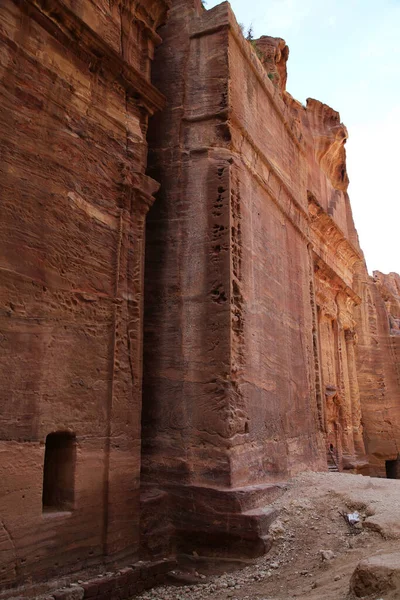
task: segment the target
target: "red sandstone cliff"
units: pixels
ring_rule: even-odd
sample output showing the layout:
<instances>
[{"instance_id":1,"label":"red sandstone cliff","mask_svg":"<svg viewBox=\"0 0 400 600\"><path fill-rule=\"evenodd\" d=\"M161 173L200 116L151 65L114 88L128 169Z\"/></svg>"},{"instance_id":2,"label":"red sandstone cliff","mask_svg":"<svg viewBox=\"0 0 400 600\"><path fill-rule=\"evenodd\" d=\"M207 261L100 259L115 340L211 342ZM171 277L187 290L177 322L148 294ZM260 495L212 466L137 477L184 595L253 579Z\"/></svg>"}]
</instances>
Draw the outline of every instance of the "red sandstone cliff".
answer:
<instances>
[{"instance_id":1,"label":"red sandstone cliff","mask_svg":"<svg viewBox=\"0 0 400 600\"><path fill-rule=\"evenodd\" d=\"M126 557L138 558L139 534L140 440L144 219L158 185L146 175L148 117L163 106L164 98L150 83L150 68L155 44L161 41L155 31L165 17L168 1L109 2L91 0L2 0L0 11L0 176L1 198L0 237L0 413L0 586L58 576Z\"/></svg>"},{"instance_id":2,"label":"red sandstone cliff","mask_svg":"<svg viewBox=\"0 0 400 600\"><path fill-rule=\"evenodd\" d=\"M167 110L155 120L151 134L151 167L163 185L149 217L147 232L147 275L145 363L144 474L152 481L231 487L276 480L304 468L317 467L325 452L322 443L333 447L339 468L361 470L367 467L368 417L362 418L365 393L357 344L363 298L356 276L365 266L353 220L348 196L345 145L348 133L336 111L310 98L304 108L285 91L288 50L282 39L265 37L250 43L244 40L228 5L224 4L204 13L195 2L177 2L162 33L165 40L156 59L155 83L167 96ZM162 68L168 56L172 71Z\"/></svg>"},{"instance_id":3,"label":"red sandstone cliff","mask_svg":"<svg viewBox=\"0 0 400 600\"><path fill-rule=\"evenodd\" d=\"M256 44L261 55L267 50L268 60L260 59L275 83L284 82L277 86L304 139L308 165L308 193L314 251L318 256L314 280L319 317L319 344L322 370L321 380L327 386L326 405L327 434L336 446L338 442L336 428L339 423L342 433L343 466L354 466L354 450L359 456L359 468L367 469L371 474L386 475L385 461L397 459L399 443L400 403L399 376L399 350L397 334L399 326L399 280L396 274L385 276L376 272L373 280L368 276L353 220L347 191L348 181L345 150L347 130L340 122L339 114L319 101L308 99L306 108L293 99L285 90L287 51L281 52L285 45L279 38L260 38ZM339 393L343 402L332 402L329 398ZM353 359L346 365L340 366L346 354ZM362 466L364 451L368 462ZM350 404L345 398L352 398Z\"/></svg>"},{"instance_id":4,"label":"red sandstone cliff","mask_svg":"<svg viewBox=\"0 0 400 600\"><path fill-rule=\"evenodd\" d=\"M0 580L9 585L114 563L175 555L255 556L270 548L269 526L276 513L267 506L280 493L283 481L302 470L335 468L380 475L398 459L400 439L399 356L400 283L398 274L368 276L351 213L345 150L347 131L336 111L314 99L303 106L286 92L288 49L283 39L264 36L250 43L244 37L227 2L207 11L198 0L173 0L167 19L168 1L106 2L95 0L3 0L0 19L3 50L0 57L2 176L0 327L1 372L0 469Z\"/></svg>"},{"instance_id":5,"label":"red sandstone cliff","mask_svg":"<svg viewBox=\"0 0 400 600\"><path fill-rule=\"evenodd\" d=\"M374 280L385 303L387 313L389 321L390 334L396 336L400 335L400 276L396 273L390 273L387 275L375 270L373 274Z\"/></svg>"},{"instance_id":6,"label":"red sandstone cliff","mask_svg":"<svg viewBox=\"0 0 400 600\"><path fill-rule=\"evenodd\" d=\"M386 461L397 460L400 453L400 400L399 396L400 378L400 351L399 338L396 328L396 320L399 313L398 294L399 275L395 274L385 275L375 272L374 278L369 276L364 266L359 265L356 277L356 287L362 300L357 310L357 344L358 376L362 401L362 417L364 429L364 435L369 465L369 473L386 477Z\"/></svg>"}]
</instances>

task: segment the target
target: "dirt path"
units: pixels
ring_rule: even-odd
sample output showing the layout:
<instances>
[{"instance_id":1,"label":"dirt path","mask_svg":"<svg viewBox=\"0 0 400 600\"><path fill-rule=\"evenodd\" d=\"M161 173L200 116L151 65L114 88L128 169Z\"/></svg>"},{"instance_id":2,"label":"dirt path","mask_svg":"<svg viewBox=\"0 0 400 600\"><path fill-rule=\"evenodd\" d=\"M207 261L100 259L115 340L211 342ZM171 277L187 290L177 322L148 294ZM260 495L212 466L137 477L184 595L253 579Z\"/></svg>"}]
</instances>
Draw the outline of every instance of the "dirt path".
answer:
<instances>
[{"instance_id":1,"label":"dirt path","mask_svg":"<svg viewBox=\"0 0 400 600\"><path fill-rule=\"evenodd\" d=\"M382 552L400 551L400 481L332 473L304 473L291 481L285 494L273 504L281 511L272 528L274 543L271 553L239 571L212 578L205 579L200 575L197 583L180 587L162 587L146 592L139 597L144 600L203 600L210 598L217 600L345 600L348 594L350 577L360 559ZM340 512L358 510L364 523L359 534L353 535Z\"/></svg>"}]
</instances>

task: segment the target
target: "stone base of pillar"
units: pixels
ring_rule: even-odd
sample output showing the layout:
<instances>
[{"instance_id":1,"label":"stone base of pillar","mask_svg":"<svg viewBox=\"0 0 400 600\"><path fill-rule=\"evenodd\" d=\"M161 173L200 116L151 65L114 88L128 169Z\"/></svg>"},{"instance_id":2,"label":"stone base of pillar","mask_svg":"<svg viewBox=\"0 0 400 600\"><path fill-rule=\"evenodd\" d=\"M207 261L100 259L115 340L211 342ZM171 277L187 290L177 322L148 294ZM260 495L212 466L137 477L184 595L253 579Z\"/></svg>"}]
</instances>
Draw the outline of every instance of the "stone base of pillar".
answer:
<instances>
[{"instance_id":1,"label":"stone base of pillar","mask_svg":"<svg viewBox=\"0 0 400 600\"><path fill-rule=\"evenodd\" d=\"M160 533L164 540L163 545L179 558L194 557L202 561L209 559L236 560L254 558L261 556L270 550L272 542L268 529L277 516L277 510L271 507L271 503L284 493L286 485L270 483L240 488L218 488L183 485L166 486L163 490L157 489L156 484L145 485L142 492L141 528L146 534L142 539L160 539ZM148 549L144 548L142 552L147 553ZM151 510L149 503L152 497Z\"/></svg>"}]
</instances>

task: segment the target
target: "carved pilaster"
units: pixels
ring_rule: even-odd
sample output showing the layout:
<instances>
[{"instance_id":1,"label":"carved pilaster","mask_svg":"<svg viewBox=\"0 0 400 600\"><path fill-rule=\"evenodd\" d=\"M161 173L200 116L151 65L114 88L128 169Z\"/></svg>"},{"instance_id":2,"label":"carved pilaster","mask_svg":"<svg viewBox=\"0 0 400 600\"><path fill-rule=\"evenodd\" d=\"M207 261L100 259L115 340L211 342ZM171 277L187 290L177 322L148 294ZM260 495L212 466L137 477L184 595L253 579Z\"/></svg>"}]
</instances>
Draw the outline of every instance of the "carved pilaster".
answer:
<instances>
[{"instance_id":1,"label":"carved pilaster","mask_svg":"<svg viewBox=\"0 0 400 600\"><path fill-rule=\"evenodd\" d=\"M357 373L355 351L355 345L357 341L357 335L354 329L350 329L345 332L348 366L350 389L352 408L352 423L355 451L357 455L365 456L365 449L361 421L361 407L359 387Z\"/></svg>"},{"instance_id":2,"label":"carved pilaster","mask_svg":"<svg viewBox=\"0 0 400 600\"><path fill-rule=\"evenodd\" d=\"M321 367L320 345L319 332L319 319L318 308L316 300L315 285L312 251L312 247L310 243L308 246L309 254L309 270L310 292L310 297L312 313L312 327L313 349L314 367L315 381L314 386L318 420L318 424L321 431L326 433L327 429L326 418L325 403L323 391L322 387L323 385Z\"/></svg>"},{"instance_id":3,"label":"carved pilaster","mask_svg":"<svg viewBox=\"0 0 400 600\"><path fill-rule=\"evenodd\" d=\"M350 388L348 368L347 348L345 338L345 331L340 323L338 325L338 350L339 372L341 400L342 407L341 412L341 419L343 434L343 451L347 458L351 458L354 454L354 450L352 426L352 406Z\"/></svg>"}]
</instances>

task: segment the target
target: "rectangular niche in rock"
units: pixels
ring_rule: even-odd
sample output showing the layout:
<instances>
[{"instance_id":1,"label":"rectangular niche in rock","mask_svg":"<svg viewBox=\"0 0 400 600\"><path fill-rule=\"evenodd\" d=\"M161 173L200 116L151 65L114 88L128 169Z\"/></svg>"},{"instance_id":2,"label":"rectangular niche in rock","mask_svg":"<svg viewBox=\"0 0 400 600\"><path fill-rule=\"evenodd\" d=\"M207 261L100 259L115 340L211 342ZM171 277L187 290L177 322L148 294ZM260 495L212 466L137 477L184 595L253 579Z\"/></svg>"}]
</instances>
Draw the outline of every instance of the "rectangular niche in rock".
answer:
<instances>
[{"instance_id":1,"label":"rectangular niche in rock","mask_svg":"<svg viewBox=\"0 0 400 600\"><path fill-rule=\"evenodd\" d=\"M73 509L74 499L75 470L76 454L76 435L68 432L55 432L47 435L46 440L43 480L43 493L42 497L43 507L43 512L52 511L69 511Z\"/></svg>"},{"instance_id":2,"label":"rectangular niche in rock","mask_svg":"<svg viewBox=\"0 0 400 600\"><path fill-rule=\"evenodd\" d=\"M398 458L394 460L386 460L386 474L387 478L392 479L400 479L400 459Z\"/></svg>"}]
</instances>

